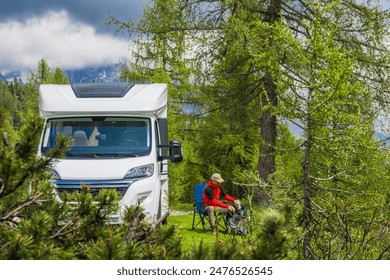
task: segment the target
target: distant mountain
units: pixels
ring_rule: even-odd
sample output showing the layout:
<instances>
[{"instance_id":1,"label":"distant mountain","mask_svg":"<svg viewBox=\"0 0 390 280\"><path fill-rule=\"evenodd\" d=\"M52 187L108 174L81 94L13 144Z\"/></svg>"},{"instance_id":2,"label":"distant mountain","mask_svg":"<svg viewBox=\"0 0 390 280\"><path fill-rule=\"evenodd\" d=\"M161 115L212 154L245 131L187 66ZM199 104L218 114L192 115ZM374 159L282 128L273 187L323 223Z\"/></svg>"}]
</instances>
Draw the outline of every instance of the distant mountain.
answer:
<instances>
[{"instance_id":1,"label":"distant mountain","mask_svg":"<svg viewBox=\"0 0 390 280\"><path fill-rule=\"evenodd\" d=\"M79 83L102 82L121 82L120 73L120 64L115 64L113 65L109 65L94 67L88 67L81 69L71 69L63 71L67 77L70 83ZM4 72L0 72L0 80L5 81L12 81L15 77L20 81L24 82L29 78L24 76L27 74L22 75L22 72L17 70L3 73Z\"/></svg>"},{"instance_id":2,"label":"distant mountain","mask_svg":"<svg viewBox=\"0 0 390 280\"><path fill-rule=\"evenodd\" d=\"M385 145L390 146L390 138L388 132L382 132L378 127L376 131L375 130L375 135L377 139L381 140L383 145Z\"/></svg>"},{"instance_id":3,"label":"distant mountain","mask_svg":"<svg viewBox=\"0 0 390 280\"><path fill-rule=\"evenodd\" d=\"M21 71L17 71L19 70L15 71L12 71L4 73L1 73L0 71L0 80L4 81L11 81L15 78L17 78L20 82L22 79L22 75Z\"/></svg>"},{"instance_id":4,"label":"distant mountain","mask_svg":"<svg viewBox=\"0 0 390 280\"><path fill-rule=\"evenodd\" d=\"M68 79L70 83L85 83L98 82L96 83L105 82L121 82L120 73L121 75L120 69L120 65L115 65L110 65L98 67L89 67L81 69L73 70L68 70L64 71L64 72Z\"/></svg>"}]
</instances>

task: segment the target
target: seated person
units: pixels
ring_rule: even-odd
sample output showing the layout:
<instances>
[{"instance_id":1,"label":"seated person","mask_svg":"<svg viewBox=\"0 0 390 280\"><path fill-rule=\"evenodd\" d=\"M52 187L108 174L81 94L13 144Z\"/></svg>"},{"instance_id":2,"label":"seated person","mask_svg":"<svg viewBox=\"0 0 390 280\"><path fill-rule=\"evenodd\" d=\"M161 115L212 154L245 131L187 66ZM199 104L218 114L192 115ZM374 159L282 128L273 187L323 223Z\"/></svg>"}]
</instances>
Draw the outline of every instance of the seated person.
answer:
<instances>
[{"instance_id":1,"label":"seated person","mask_svg":"<svg viewBox=\"0 0 390 280\"><path fill-rule=\"evenodd\" d=\"M211 233L216 234L215 211L217 211L221 214L234 213L236 209L232 206L222 202L218 199L221 197L226 200L234 203L239 210L240 206L240 201L235 199L231 196L227 194L223 191L220 186L224 181L220 174L216 173L212 175L211 180L206 185L204 192L204 197L203 195L205 209L208 214L211 227Z\"/></svg>"}]
</instances>

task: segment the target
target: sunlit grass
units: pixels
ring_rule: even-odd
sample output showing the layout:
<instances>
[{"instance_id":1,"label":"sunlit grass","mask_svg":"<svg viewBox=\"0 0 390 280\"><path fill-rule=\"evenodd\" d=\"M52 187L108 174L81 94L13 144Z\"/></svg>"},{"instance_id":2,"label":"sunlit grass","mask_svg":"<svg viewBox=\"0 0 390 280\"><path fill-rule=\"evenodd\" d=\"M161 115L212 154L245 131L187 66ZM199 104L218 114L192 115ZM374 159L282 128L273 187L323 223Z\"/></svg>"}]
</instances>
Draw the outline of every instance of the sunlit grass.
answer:
<instances>
[{"instance_id":1,"label":"sunlit grass","mask_svg":"<svg viewBox=\"0 0 390 280\"><path fill-rule=\"evenodd\" d=\"M215 245L216 241L222 244L226 242L233 242L233 239L236 239L239 243L244 241L243 237L239 236L234 236L228 232L227 233L220 229L216 235L211 234L210 230L204 232L202 225L200 224L192 231L193 215L193 210L192 206L190 207L181 207L181 210L175 210L173 215L168 216L168 225L174 225L176 229L175 233L182 238L182 250L185 252L191 252L199 248L201 241L205 247L211 247ZM199 220L198 215L195 215L195 225Z\"/></svg>"}]
</instances>

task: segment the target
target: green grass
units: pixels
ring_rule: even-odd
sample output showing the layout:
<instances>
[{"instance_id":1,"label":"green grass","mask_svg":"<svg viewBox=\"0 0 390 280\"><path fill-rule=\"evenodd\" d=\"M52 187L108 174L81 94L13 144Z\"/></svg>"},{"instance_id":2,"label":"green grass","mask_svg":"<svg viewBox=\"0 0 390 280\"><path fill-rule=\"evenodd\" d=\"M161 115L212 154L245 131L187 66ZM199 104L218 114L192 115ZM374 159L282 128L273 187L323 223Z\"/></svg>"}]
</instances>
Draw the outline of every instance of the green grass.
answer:
<instances>
[{"instance_id":1,"label":"green grass","mask_svg":"<svg viewBox=\"0 0 390 280\"><path fill-rule=\"evenodd\" d=\"M170 216L168 218L168 225L174 225L176 229L175 233L182 238L182 250L186 252L192 252L199 248L199 244L202 242L205 247L213 247L217 241L222 244L226 242L232 243L234 238L239 242L243 242L244 239L240 236L234 236L229 233L223 232L219 229L218 234L214 235L209 232L211 231L204 232L201 223L192 231L193 213L193 209L191 205L191 208L186 207L182 207L180 211L185 212L185 214ZM195 217L195 224L200 220L197 214ZM176 207L174 211L178 211ZM207 226L209 224L206 222Z\"/></svg>"},{"instance_id":2,"label":"green grass","mask_svg":"<svg viewBox=\"0 0 390 280\"><path fill-rule=\"evenodd\" d=\"M193 212L193 208L183 205L180 211L175 206L173 214L169 216L167 225L175 227L174 236L180 238L180 247L183 258L190 259L224 259L228 260L239 259L297 259L299 255L296 244L296 238L300 233L300 229L291 227L293 221L285 220L284 216L275 210L259 206L254 207L253 211L247 211L249 232L246 236L232 235L230 232L226 233L221 231L216 235L211 234L210 231L204 232L200 224L192 231ZM195 222L199 221L198 215L195 215Z\"/></svg>"}]
</instances>

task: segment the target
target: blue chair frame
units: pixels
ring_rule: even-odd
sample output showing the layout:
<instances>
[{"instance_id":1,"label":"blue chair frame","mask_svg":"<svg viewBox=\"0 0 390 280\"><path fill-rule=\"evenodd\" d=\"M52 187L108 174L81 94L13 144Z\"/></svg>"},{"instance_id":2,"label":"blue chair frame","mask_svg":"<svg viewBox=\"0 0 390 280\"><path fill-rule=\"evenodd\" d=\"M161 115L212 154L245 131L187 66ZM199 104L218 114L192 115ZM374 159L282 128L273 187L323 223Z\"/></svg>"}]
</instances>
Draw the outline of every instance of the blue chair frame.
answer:
<instances>
[{"instance_id":1,"label":"blue chair frame","mask_svg":"<svg viewBox=\"0 0 390 280\"><path fill-rule=\"evenodd\" d=\"M194 205L193 203L194 208L193 214L192 229L193 230L200 224L202 225L204 233L205 232L206 232L208 228L205 221L208 221L208 215L206 211L205 210L203 203L204 203L203 199L203 195L204 189L206 185L205 183L200 183L194 186ZM196 222L196 216L198 216L200 220Z\"/></svg>"}]
</instances>

